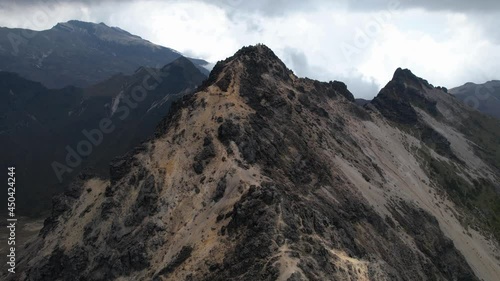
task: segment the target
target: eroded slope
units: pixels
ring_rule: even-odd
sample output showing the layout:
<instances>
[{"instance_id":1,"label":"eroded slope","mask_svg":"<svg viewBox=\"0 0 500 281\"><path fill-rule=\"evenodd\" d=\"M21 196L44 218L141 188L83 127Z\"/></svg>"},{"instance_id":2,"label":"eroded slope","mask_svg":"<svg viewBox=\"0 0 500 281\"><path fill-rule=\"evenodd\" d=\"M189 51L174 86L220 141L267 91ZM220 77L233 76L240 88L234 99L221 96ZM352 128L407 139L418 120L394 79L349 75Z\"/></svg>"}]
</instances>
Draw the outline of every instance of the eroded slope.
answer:
<instances>
[{"instance_id":1,"label":"eroded slope","mask_svg":"<svg viewBox=\"0 0 500 281\"><path fill-rule=\"evenodd\" d=\"M356 105L346 86L340 82L325 83L296 77L266 46L245 47L215 67L209 78L196 94L185 98L158 127L154 138L112 164L110 181L84 178L55 202L53 216L49 218L39 237L27 249L19 268L24 269L18 280L386 280L498 280L500 274L495 245L478 232L466 228L459 222L458 209L428 174L417 152L425 148L433 158L451 162L463 156L451 145L450 154L440 153L411 133L397 127L376 108L368 111Z\"/></svg>"}]
</instances>

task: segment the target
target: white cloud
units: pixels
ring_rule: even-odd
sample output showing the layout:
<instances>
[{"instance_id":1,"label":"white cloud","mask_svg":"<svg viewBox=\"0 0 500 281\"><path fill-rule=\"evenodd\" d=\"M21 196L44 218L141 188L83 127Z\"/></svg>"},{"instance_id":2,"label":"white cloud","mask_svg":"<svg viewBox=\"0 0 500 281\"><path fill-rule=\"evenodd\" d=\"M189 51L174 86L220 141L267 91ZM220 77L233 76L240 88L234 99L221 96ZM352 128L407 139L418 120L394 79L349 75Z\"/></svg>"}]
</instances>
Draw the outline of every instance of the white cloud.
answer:
<instances>
[{"instance_id":1,"label":"white cloud","mask_svg":"<svg viewBox=\"0 0 500 281\"><path fill-rule=\"evenodd\" d=\"M466 16L451 14L445 17L441 27L444 31L443 38L437 37L428 32L416 30L402 30L394 25L385 28L381 39L369 51L369 58L359 65L359 70L370 77L374 77L379 84L388 79L388 74L399 66L409 68L417 74L435 84L450 87L456 86L471 80L484 82L492 77L486 73L494 73L496 67L492 63L500 50L499 46L494 45L486 39L479 36L479 28L470 22ZM434 17L444 17L435 13ZM406 18L413 16L409 14Z\"/></svg>"},{"instance_id":2,"label":"white cloud","mask_svg":"<svg viewBox=\"0 0 500 281\"><path fill-rule=\"evenodd\" d=\"M0 11L0 25L46 29L58 22L76 19L100 22L119 27L158 44L173 48L190 56L203 58L212 62L223 59L231 55L244 45L264 43L274 50L296 74L322 80L343 80L356 96L368 98L376 95L377 91L388 82L397 66L409 68L433 84L450 87L457 86L469 81L483 82L489 79L499 79L500 67L496 63L500 55L500 34L496 29L497 17L495 11L490 11L483 22L477 13L465 14L458 9L451 11L443 10L439 4L425 9L409 9L402 0L400 7L392 5L393 1L379 1L376 8L371 9L358 6L354 10L347 5L348 1L328 2L317 0L306 5L296 0L290 9L278 10L281 5L237 0L209 1L158 1L111 2L107 1L100 4L63 4L49 10L49 17L44 21L28 20L42 7L34 6Z\"/></svg>"}]
</instances>

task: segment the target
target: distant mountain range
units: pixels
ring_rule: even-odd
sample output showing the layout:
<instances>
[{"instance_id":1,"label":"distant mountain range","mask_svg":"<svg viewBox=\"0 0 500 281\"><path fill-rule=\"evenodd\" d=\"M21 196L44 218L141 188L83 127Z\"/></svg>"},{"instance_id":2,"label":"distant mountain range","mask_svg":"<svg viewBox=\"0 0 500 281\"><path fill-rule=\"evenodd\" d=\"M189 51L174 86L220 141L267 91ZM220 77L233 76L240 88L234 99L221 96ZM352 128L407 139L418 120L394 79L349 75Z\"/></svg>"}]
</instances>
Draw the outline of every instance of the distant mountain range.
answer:
<instances>
[{"instance_id":1,"label":"distant mountain range","mask_svg":"<svg viewBox=\"0 0 500 281\"><path fill-rule=\"evenodd\" d=\"M363 106L369 103L370 101L370 100L359 98L358 97L355 101L357 102L355 103L361 106Z\"/></svg>"},{"instance_id":2,"label":"distant mountain range","mask_svg":"<svg viewBox=\"0 0 500 281\"><path fill-rule=\"evenodd\" d=\"M470 108L477 110L483 113L500 119L500 81L494 80L483 84L467 83L461 86L448 90L448 92L455 96L460 101ZM368 100L359 98L355 100L358 105L363 106L371 102Z\"/></svg>"},{"instance_id":3,"label":"distant mountain range","mask_svg":"<svg viewBox=\"0 0 500 281\"><path fill-rule=\"evenodd\" d=\"M461 100L467 105L476 109L484 113L495 117L500 118L500 81L490 81L483 84L468 83L464 85L450 90L450 94L451 93Z\"/></svg>"},{"instance_id":4,"label":"distant mountain range","mask_svg":"<svg viewBox=\"0 0 500 281\"><path fill-rule=\"evenodd\" d=\"M19 212L26 215L35 215L50 208L51 197L61 191L82 171L98 176L107 177L109 170L109 162L115 157L123 154L152 135L158 122L168 113L171 103L195 89L206 77L191 61L183 57L178 58L160 69L140 67L135 73L128 75L119 74L90 87L80 88L71 86L60 89L48 89L40 83L31 81L9 72L0 72L0 147L5 148L0 161L1 167L16 166L18 178L18 198ZM113 127L112 132L102 128L104 122L105 127ZM3 193L0 198L5 198Z\"/></svg>"},{"instance_id":5,"label":"distant mountain range","mask_svg":"<svg viewBox=\"0 0 500 281\"><path fill-rule=\"evenodd\" d=\"M6 71L18 73L24 78L41 83L48 88L60 88L68 85L83 87L89 86L119 73L130 75L138 68L142 66L159 68L180 57L180 53L174 50L154 44L137 36L116 27L109 27L103 23L97 24L72 20L65 23L60 23L48 30L36 31L21 29L0 28L0 71ZM209 65L206 61L198 59L190 59L202 73L208 74L208 70L204 66Z\"/></svg>"}]
</instances>

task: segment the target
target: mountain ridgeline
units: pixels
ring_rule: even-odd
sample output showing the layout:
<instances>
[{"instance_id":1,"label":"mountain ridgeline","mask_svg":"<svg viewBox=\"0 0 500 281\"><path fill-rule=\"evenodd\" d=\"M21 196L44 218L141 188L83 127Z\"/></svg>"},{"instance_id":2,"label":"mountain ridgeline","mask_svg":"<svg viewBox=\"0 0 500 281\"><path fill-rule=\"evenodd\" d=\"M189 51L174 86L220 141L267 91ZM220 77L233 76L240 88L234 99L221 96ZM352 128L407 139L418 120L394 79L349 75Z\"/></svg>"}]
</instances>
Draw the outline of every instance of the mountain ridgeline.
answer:
<instances>
[{"instance_id":1,"label":"mountain ridgeline","mask_svg":"<svg viewBox=\"0 0 500 281\"><path fill-rule=\"evenodd\" d=\"M159 68L181 57L180 53L174 50L157 45L116 27L109 27L103 23L97 24L73 20L65 23L60 23L48 30L38 31L19 29L0 28L0 71L7 71L17 73L29 80L40 82L48 88L61 88L67 86L87 87L120 73L131 75L138 67L146 67ZM190 59L202 73L209 74L204 67L208 62L198 59Z\"/></svg>"},{"instance_id":2,"label":"mountain ridgeline","mask_svg":"<svg viewBox=\"0 0 500 281\"><path fill-rule=\"evenodd\" d=\"M493 143L477 142L473 135L482 134L494 139L493 133L482 127L470 128L467 122L483 122L484 116L464 106L442 88L436 88L408 71L399 69L392 80L372 102L359 107L345 84L336 81L325 83L295 76L271 50L262 44L243 48L233 56L217 64L206 81L193 94L184 96L157 126L153 137L110 164L110 178L85 176L75 181L65 193L55 198L52 212L39 236L28 244L17 267L21 272L13 280L249 280L276 280L295 281L320 280L499 280L499 172L497 159L488 157L497 146ZM500 124L488 124L498 131Z\"/></svg>"},{"instance_id":3,"label":"mountain ridgeline","mask_svg":"<svg viewBox=\"0 0 500 281\"><path fill-rule=\"evenodd\" d=\"M207 78L190 60L181 57L159 69L142 67L130 75L118 74L95 85L85 88L67 87L55 90L48 89L38 82L32 82L12 73L0 72L0 145L6 149L1 159L2 167L17 166L18 183L17 196L18 212L23 215L36 216L41 212L50 210L52 196L63 191L80 172L89 173L102 177L109 177L109 163L112 159L125 153L152 135L157 124L169 109L172 102L193 91ZM5 201L6 193L1 196Z\"/></svg>"},{"instance_id":4,"label":"mountain ridgeline","mask_svg":"<svg viewBox=\"0 0 500 281\"><path fill-rule=\"evenodd\" d=\"M450 90L450 92L458 99L463 101L467 105L480 111L484 113L500 119L500 81L490 81L486 83L480 84L468 83L464 85Z\"/></svg>"}]
</instances>

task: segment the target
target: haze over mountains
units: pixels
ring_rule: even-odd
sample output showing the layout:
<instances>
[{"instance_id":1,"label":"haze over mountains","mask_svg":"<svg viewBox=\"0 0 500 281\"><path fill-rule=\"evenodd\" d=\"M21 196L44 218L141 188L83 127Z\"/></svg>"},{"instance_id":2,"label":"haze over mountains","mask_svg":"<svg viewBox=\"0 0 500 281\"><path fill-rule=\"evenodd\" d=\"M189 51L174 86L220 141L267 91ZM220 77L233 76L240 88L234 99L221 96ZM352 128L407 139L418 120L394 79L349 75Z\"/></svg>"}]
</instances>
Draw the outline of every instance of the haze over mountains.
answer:
<instances>
[{"instance_id":1,"label":"haze over mountains","mask_svg":"<svg viewBox=\"0 0 500 281\"><path fill-rule=\"evenodd\" d=\"M469 106L475 108L480 111L487 114L495 117L500 119L500 81L492 81L482 84L468 83L464 85L450 90L450 92Z\"/></svg>"},{"instance_id":2,"label":"haze over mountains","mask_svg":"<svg viewBox=\"0 0 500 281\"><path fill-rule=\"evenodd\" d=\"M296 76L269 48L262 44L244 47L232 56L217 63L207 78L202 61L189 59L169 49L156 46L122 30L98 24L71 21L35 35L28 44L20 44L18 56L0 50L7 60L0 63L13 69L0 72L0 146L5 148L1 166L17 166L17 212L32 216L50 208L51 212L38 236L18 248L17 275L0 275L6 280L144 280L164 281L271 280L297 281L336 280L500 280L500 122L464 104L469 96L477 96L479 86L470 84L451 90L435 86L406 69L397 68L393 77L372 101L356 99L342 81L322 82ZM494 115L495 109L481 104L493 104L497 94L489 91L491 99L481 99L477 109ZM495 81L485 86L489 89L498 89Z\"/></svg>"},{"instance_id":3,"label":"haze over mountains","mask_svg":"<svg viewBox=\"0 0 500 281\"><path fill-rule=\"evenodd\" d=\"M64 23L60 23L48 30L36 31L20 29L0 28L0 71L8 71L17 73L27 79L39 82L49 88L60 88L68 85L83 87L92 85L119 73L130 75L139 67L152 67L159 68L182 56L179 52L152 43L116 27L109 27L103 23L97 24L72 20ZM203 73L208 74L208 70L203 67L209 63L199 59L190 59Z\"/></svg>"}]
</instances>

